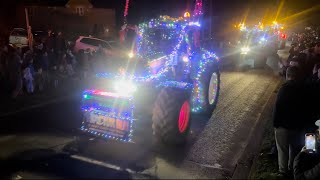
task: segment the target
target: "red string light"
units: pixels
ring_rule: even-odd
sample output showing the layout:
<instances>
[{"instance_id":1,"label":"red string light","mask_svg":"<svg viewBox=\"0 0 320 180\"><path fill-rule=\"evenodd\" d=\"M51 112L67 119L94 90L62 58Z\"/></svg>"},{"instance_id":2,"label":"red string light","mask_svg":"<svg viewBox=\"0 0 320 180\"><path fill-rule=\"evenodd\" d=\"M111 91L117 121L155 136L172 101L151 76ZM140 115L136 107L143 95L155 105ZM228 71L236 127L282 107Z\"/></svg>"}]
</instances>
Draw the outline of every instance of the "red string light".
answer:
<instances>
[{"instance_id":1,"label":"red string light","mask_svg":"<svg viewBox=\"0 0 320 180\"><path fill-rule=\"evenodd\" d=\"M124 12L124 16L125 18L128 14L129 2L129 0L126 0L125 8Z\"/></svg>"},{"instance_id":2,"label":"red string light","mask_svg":"<svg viewBox=\"0 0 320 180\"><path fill-rule=\"evenodd\" d=\"M202 0L196 0L196 2L194 12L194 16L198 16L203 14L202 9L202 4L203 6Z\"/></svg>"}]
</instances>

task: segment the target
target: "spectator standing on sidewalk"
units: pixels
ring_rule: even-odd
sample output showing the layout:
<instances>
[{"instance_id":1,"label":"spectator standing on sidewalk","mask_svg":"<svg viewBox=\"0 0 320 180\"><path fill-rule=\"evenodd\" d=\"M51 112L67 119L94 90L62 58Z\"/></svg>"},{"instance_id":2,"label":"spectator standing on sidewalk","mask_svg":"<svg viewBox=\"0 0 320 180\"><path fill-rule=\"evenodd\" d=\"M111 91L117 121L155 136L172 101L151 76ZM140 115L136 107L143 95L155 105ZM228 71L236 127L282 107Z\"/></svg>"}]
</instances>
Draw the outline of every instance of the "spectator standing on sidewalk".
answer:
<instances>
[{"instance_id":1,"label":"spectator standing on sidewalk","mask_svg":"<svg viewBox=\"0 0 320 180\"><path fill-rule=\"evenodd\" d=\"M304 101L304 88L303 84L299 80L299 68L295 66L287 68L286 74L286 78L287 82L283 84L278 93L274 109L273 116L273 123L275 130L275 137L278 153L278 160L279 172L284 175L290 175L290 173L293 169L293 165L294 157L296 156L303 146L304 138L304 130L306 125L305 121L306 121L304 106L306 105Z\"/></svg>"},{"instance_id":2,"label":"spectator standing on sidewalk","mask_svg":"<svg viewBox=\"0 0 320 180\"><path fill-rule=\"evenodd\" d=\"M294 179L297 180L313 180L320 179L320 154L318 153L308 153L304 147L300 153L299 153L295 159L294 164Z\"/></svg>"},{"instance_id":3,"label":"spectator standing on sidewalk","mask_svg":"<svg viewBox=\"0 0 320 180\"><path fill-rule=\"evenodd\" d=\"M56 68L59 64L59 61L55 53L54 54L54 49L49 49L48 51L49 65L49 66L53 67L56 66Z\"/></svg>"},{"instance_id":4,"label":"spectator standing on sidewalk","mask_svg":"<svg viewBox=\"0 0 320 180\"><path fill-rule=\"evenodd\" d=\"M47 52L48 51L44 51L42 58L41 64L42 70L42 72L44 76L45 83L49 83L49 71L50 63L49 56Z\"/></svg>"},{"instance_id":5,"label":"spectator standing on sidewalk","mask_svg":"<svg viewBox=\"0 0 320 180\"><path fill-rule=\"evenodd\" d=\"M79 69L81 74L81 78L84 79L86 79L88 77L88 73L90 66L89 62L89 58L88 54L90 53L85 53L84 50L79 50L79 52L77 58L77 59L79 63L79 67L80 67Z\"/></svg>"},{"instance_id":6,"label":"spectator standing on sidewalk","mask_svg":"<svg viewBox=\"0 0 320 180\"><path fill-rule=\"evenodd\" d=\"M19 54L18 53L17 49L13 49L13 51L10 58L8 62L9 75L9 79L11 90L13 90L12 97L15 98L16 98L21 91L22 87L21 67L22 61Z\"/></svg>"},{"instance_id":7,"label":"spectator standing on sidewalk","mask_svg":"<svg viewBox=\"0 0 320 180\"><path fill-rule=\"evenodd\" d=\"M76 64L75 59L72 53L70 52L72 51L67 51L66 56L66 71L68 76L73 76L75 72L74 73L74 68L73 68L75 64Z\"/></svg>"},{"instance_id":8,"label":"spectator standing on sidewalk","mask_svg":"<svg viewBox=\"0 0 320 180\"><path fill-rule=\"evenodd\" d=\"M27 67L24 69L23 73L23 77L25 82L25 86L27 91L27 93L32 94L34 91L34 78L35 72L33 64L33 59L31 59L28 63Z\"/></svg>"},{"instance_id":9,"label":"spectator standing on sidewalk","mask_svg":"<svg viewBox=\"0 0 320 180\"><path fill-rule=\"evenodd\" d=\"M316 44L314 48L313 55L311 58L313 60L311 60L313 64L313 65L317 63L320 63L320 42L316 43Z\"/></svg>"},{"instance_id":10,"label":"spectator standing on sidewalk","mask_svg":"<svg viewBox=\"0 0 320 180\"><path fill-rule=\"evenodd\" d=\"M45 45L47 49L55 49L55 38L53 34L52 30L48 30L48 35L46 40Z\"/></svg>"},{"instance_id":11,"label":"spectator standing on sidewalk","mask_svg":"<svg viewBox=\"0 0 320 180\"><path fill-rule=\"evenodd\" d=\"M62 32L59 32L56 38L55 39L55 48L57 49L55 49L59 59L61 59L61 55L62 57L65 52L66 50L66 45L64 37L63 38Z\"/></svg>"},{"instance_id":12,"label":"spectator standing on sidewalk","mask_svg":"<svg viewBox=\"0 0 320 180\"><path fill-rule=\"evenodd\" d=\"M0 53L0 83L1 91L4 90L5 86L5 84L7 76L7 52L5 48L5 46L1 46Z\"/></svg>"}]
</instances>

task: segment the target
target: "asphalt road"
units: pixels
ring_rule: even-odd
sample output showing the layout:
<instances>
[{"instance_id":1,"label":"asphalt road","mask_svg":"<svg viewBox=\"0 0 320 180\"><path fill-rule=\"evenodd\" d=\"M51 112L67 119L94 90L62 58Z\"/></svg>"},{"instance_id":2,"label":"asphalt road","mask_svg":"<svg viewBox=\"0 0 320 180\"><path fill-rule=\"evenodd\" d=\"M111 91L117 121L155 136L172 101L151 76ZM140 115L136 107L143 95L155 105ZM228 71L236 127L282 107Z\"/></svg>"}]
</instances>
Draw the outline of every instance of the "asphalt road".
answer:
<instances>
[{"instance_id":1,"label":"asphalt road","mask_svg":"<svg viewBox=\"0 0 320 180\"><path fill-rule=\"evenodd\" d=\"M87 139L73 129L80 126L80 118L79 103L77 97L54 103L36 107L0 118L1 125L0 130L0 175L17 179L36 178L61 178L159 178L231 178L235 167L246 146L254 128L268 100L274 91L280 79L269 71L260 69L243 72L227 71L222 72L221 79L221 91L218 104L211 119L197 116L193 117L191 131L186 145L182 147L167 147L156 142L152 137L150 119L146 119L140 122L145 122L137 126L137 139L135 143L127 144L110 140Z\"/></svg>"}]
</instances>

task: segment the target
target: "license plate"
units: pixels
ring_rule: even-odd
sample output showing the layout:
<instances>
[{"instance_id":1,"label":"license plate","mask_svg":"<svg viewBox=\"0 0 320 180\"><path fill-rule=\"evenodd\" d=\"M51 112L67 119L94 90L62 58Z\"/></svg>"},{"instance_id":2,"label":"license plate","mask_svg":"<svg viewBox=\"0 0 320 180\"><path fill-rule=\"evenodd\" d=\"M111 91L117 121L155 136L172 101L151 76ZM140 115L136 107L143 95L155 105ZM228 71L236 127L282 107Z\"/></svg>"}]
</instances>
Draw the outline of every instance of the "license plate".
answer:
<instances>
[{"instance_id":1,"label":"license plate","mask_svg":"<svg viewBox=\"0 0 320 180\"><path fill-rule=\"evenodd\" d=\"M105 116L93 113L90 113L90 115L89 119L87 119L88 122L87 127L89 130L94 131L108 135L114 136L115 137L124 138L129 134L130 128L130 121L128 120L119 119Z\"/></svg>"}]
</instances>

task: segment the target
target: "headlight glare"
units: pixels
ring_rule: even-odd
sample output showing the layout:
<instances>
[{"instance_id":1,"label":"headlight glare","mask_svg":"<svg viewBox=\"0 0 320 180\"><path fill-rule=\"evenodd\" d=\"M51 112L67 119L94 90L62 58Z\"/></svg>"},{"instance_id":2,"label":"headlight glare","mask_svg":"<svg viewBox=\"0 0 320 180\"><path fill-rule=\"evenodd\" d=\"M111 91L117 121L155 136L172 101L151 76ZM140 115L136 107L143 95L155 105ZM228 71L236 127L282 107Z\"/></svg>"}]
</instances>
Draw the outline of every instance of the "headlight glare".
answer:
<instances>
[{"instance_id":1,"label":"headlight glare","mask_svg":"<svg viewBox=\"0 0 320 180\"><path fill-rule=\"evenodd\" d=\"M133 58L134 57L134 53L133 52L129 52L128 55L129 58Z\"/></svg>"},{"instance_id":2,"label":"headlight glare","mask_svg":"<svg viewBox=\"0 0 320 180\"><path fill-rule=\"evenodd\" d=\"M136 85L132 82L128 80L120 80L122 81L118 81L114 83L114 90L118 93L122 95L128 96L129 95L130 95L136 91L137 89Z\"/></svg>"},{"instance_id":3,"label":"headlight glare","mask_svg":"<svg viewBox=\"0 0 320 180\"><path fill-rule=\"evenodd\" d=\"M250 50L250 48L248 47L244 47L242 48L241 49L241 54L247 54Z\"/></svg>"}]
</instances>

